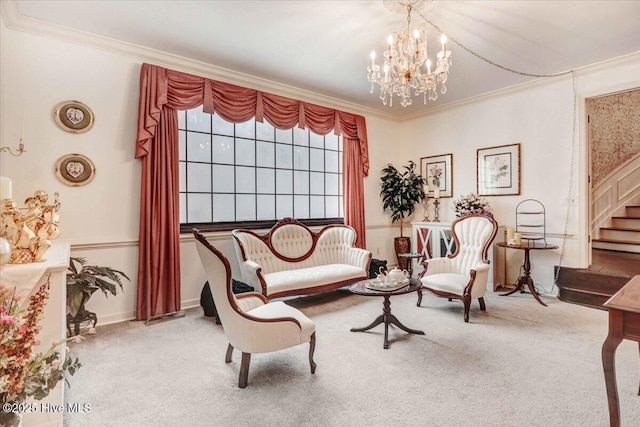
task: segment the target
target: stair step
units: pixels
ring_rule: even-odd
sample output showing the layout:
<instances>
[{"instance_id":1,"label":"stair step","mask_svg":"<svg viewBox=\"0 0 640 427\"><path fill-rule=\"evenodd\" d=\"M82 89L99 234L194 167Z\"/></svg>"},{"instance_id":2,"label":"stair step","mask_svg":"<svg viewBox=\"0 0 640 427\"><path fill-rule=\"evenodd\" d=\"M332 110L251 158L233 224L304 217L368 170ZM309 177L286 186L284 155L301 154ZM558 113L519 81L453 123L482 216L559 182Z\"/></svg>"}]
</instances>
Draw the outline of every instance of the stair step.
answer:
<instances>
[{"instance_id":1,"label":"stair step","mask_svg":"<svg viewBox=\"0 0 640 427\"><path fill-rule=\"evenodd\" d=\"M615 273L611 272L605 273L584 269L577 269L562 267L559 272L557 284L559 289L558 296L561 301L602 309L602 304L622 288L630 279L629 275L622 273Z\"/></svg>"},{"instance_id":2,"label":"stair step","mask_svg":"<svg viewBox=\"0 0 640 427\"><path fill-rule=\"evenodd\" d=\"M632 241L612 239L605 239L602 238L598 239L592 239L592 247L597 249L601 249L624 252L635 253L640 253L640 243Z\"/></svg>"},{"instance_id":3,"label":"stair step","mask_svg":"<svg viewBox=\"0 0 640 427\"><path fill-rule=\"evenodd\" d=\"M640 218L640 206L634 205L630 205L632 206L626 206L626 216L632 217L635 218Z\"/></svg>"},{"instance_id":4,"label":"stair step","mask_svg":"<svg viewBox=\"0 0 640 427\"><path fill-rule=\"evenodd\" d=\"M615 216L611 218L613 227L616 228L630 228L640 230L640 217L634 218L636 217L619 216Z\"/></svg>"},{"instance_id":5,"label":"stair step","mask_svg":"<svg viewBox=\"0 0 640 427\"><path fill-rule=\"evenodd\" d=\"M599 231L599 240L611 240L631 242L636 244L640 244L640 230L628 228L610 227L601 227Z\"/></svg>"}]
</instances>

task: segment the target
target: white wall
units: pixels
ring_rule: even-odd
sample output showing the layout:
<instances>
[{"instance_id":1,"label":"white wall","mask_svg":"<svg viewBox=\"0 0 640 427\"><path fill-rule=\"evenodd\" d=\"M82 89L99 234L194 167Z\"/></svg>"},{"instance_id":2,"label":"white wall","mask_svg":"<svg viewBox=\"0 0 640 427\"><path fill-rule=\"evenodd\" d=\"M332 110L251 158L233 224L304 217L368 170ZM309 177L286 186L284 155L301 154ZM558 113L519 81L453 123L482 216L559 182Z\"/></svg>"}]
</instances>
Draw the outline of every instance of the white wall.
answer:
<instances>
[{"instance_id":1,"label":"white wall","mask_svg":"<svg viewBox=\"0 0 640 427\"><path fill-rule=\"evenodd\" d=\"M548 242L560 246L556 251L532 252L533 276L535 282L550 291L553 283L553 267L559 264L563 245L565 249L562 265L569 267L587 267L587 217L588 196L586 182L586 142L581 112L585 97L640 86L640 58L636 55L635 59L622 61L619 65L613 64L601 70L581 70L576 79L577 103L574 109L573 83L570 76L552 79L487 97L402 123L404 139L409 150L416 153L414 160L426 156L453 153L453 198L441 199L441 219L454 220L453 200L476 190L476 150L480 148L521 143L521 191L519 196L500 196L486 197L497 220L502 225L515 227L515 211L517 203L528 198L538 199L545 205ZM577 132L574 141L572 131L574 115L578 119ZM570 190L570 179L574 180Z\"/></svg>"},{"instance_id":2,"label":"white wall","mask_svg":"<svg viewBox=\"0 0 640 427\"><path fill-rule=\"evenodd\" d=\"M72 256L85 256L90 264L110 266L123 271L131 278L122 294L106 298L98 294L89 302L88 309L96 312L102 324L134 317L136 294L140 180L140 162L134 159L134 146L137 117L140 65L149 59L4 28L0 32L2 47L2 85L0 97L1 105L10 107L2 110L1 145L15 147L22 133L26 151L21 157L12 157L3 153L0 157L1 174L13 179L13 198L19 205L37 189L46 190L52 198L54 192L60 192L61 239L72 243ZM390 257L393 251L389 234L397 231L390 227L389 217L382 213L379 195L379 171L394 152L393 146L388 144L397 134L399 123L374 116L367 116L371 161L371 175L365 183L368 228L367 239L377 257ZM198 305L204 275L190 235L183 235L181 246L182 293L183 308ZM83 102L93 110L96 118L94 127L87 133L76 135L61 130L54 121L53 110L59 102L73 99ZM96 164L96 178L84 187L68 187L55 177L54 166L58 158L69 153L79 153L87 156ZM228 233L211 233L214 243L229 257L236 273L235 251Z\"/></svg>"},{"instance_id":3,"label":"white wall","mask_svg":"<svg viewBox=\"0 0 640 427\"><path fill-rule=\"evenodd\" d=\"M0 145L16 147L22 132L27 153L18 158L0 154L0 173L14 179L14 200L21 202L38 189L60 193L62 238L72 243L72 255L86 257L91 264L112 266L127 273L132 279L122 294L106 299L98 294L89 304L89 309L95 311L103 323L133 318L136 294L140 163L133 158L137 111L139 70L142 62L154 62L148 57L161 58L156 63L165 65L162 54L153 54L140 48L115 50L46 37L5 27L0 23L0 125ZM475 160L477 148L521 142L522 146L522 191L520 196L490 197L493 210L500 224L513 225L515 204L528 197L540 199L547 207L548 232L563 234L571 159L572 92L571 79L556 79L548 83L487 98L405 122L399 122L366 113L371 166L369 177L365 179L367 246L375 258L395 261L392 238L400 234L381 208L379 178L381 169L389 162L400 166L424 156L453 153L454 193L458 196L475 190ZM640 58L616 66L581 73L577 82L579 98L640 86ZM78 136L64 132L54 123L53 110L60 101L75 99L90 105L96 117L94 129ZM58 157L69 153L81 153L92 159L97 169L96 179L85 187L68 187L58 181L53 171ZM183 307L197 305L204 277L190 235L184 235L181 246L182 290ZM586 188L583 182L576 193L576 206L570 209L566 256L563 265L580 266L586 220ZM557 252L534 255L534 278L548 288L552 280L552 266L558 263L559 256ZM229 258L237 272L232 242L227 233L215 233L212 240ZM443 199L442 220L453 219L451 199ZM215 79L215 70L198 63L194 68ZM575 166L574 177L586 175L581 162ZM550 242L562 245L561 237L551 237ZM585 143L580 134L581 151ZM363 114L349 107L343 109Z\"/></svg>"}]
</instances>

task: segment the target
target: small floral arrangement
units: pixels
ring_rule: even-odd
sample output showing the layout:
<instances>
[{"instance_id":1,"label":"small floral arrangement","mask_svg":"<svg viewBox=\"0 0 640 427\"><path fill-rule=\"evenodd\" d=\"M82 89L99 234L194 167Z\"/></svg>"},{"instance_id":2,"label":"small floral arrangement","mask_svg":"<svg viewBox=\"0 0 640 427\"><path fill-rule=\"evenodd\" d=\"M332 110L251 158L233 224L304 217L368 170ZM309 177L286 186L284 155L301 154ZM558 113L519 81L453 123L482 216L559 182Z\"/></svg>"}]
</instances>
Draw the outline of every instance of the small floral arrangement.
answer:
<instances>
[{"instance_id":1,"label":"small floral arrangement","mask_svg":"<svg viewBox=\"0 0 640 427\"><path fill-rule=\"evenodd\" d=\"M41 343L36 337L41 328L38 323L42 319L44 310L49 294L50 281L46 281L36 293L29 298L29 307L25 310L20 310L18 305L19 297L15 295L15 288L8 288L0 284L0 373L0 403L21 403L31 396L38 400L45 398L59 381L65 378L65 371L73 375L80 366L78 359L72 360L68 355L63 361L60 355L60 347L64 342L54 342L46 353L34 353L34 347ZM11 421L0 419L2 425L12 425ZM3 412L1 416L9 416L13 413Z\"/></svg>"},{"instance_id":2,"label":"small floral arrangement","mask_svg":"<svg viewBox=\"0 0 640 427\"><path fill-rule=\"evenodd\" d=\"M462 196L458 199L454 201L454 209L456 213L456 217L460 217L471 212L479 210L488 210L489 204L486 200L481 198L477 194L471 193L465 196Z\"/></svg>"},{"instance_id":3,"label":"small floral arrangement","mask_svg":"<svg viewBox=\"0 0 640 427\"><path fill-rule=\"evenodd\" d=\"M440 187L440 178L442 174L443 170L440 166L436 165L430 169L430 173L432 177L432 183L436 189Z\"/></svg>"}]
</instances>

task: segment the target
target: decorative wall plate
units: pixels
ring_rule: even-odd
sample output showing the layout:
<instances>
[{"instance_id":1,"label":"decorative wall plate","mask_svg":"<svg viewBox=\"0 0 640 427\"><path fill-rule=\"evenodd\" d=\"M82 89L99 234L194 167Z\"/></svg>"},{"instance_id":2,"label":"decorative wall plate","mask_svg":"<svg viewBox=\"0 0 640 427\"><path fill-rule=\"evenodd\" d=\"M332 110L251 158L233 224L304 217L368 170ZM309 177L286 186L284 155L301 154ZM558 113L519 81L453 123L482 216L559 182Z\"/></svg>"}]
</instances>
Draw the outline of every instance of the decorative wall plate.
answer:
<instances>
[{"instance_id":1,"label":"decorative wall plate","mask_svg":"<svg viewBox=\"0 0 640 427\"><path fill-rule=\"evenodd\" d=\"M54 117L57 124L64 130L71 133L83 133L88 131L94 126L94 114L88 106L76 100L71 100L62 102L56 106Z\"/></svg>"},{"instance_id":2,"label":"decorative wall plate","mask_svg":"<svg viewBox=\"0 0 640 427\"><path fill-rule=\"evenodd\" d=\"M59 180L70 186L82 186L87 184L92 181L96 174L95 166L89 158L83 155L74 153L63 156L57 160L55 173Z\"/></svg>"}]
</instances>

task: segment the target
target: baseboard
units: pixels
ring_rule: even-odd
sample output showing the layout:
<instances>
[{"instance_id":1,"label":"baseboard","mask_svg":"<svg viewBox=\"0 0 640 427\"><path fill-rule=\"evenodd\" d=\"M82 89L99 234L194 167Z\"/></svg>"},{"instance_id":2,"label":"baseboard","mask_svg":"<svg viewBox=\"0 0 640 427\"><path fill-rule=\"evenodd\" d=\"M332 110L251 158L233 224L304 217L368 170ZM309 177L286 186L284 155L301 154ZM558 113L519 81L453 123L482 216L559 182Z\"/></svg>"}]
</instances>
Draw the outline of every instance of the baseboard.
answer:
<instances>
[{"instance_id":1,"label":"baseboard","mask_svg":"<svg viewBox=\"0 0 640 427\"><path fill-rule=\"evenodd\" d=\"M98 326L104 326L123 322L135 320L135 311L129 311L125 312L116 313L102 316L99 316L98 321ZM201 306L199 298L182 301L181 305L181 309L185 310Z\"/></svg>"}]
</instances>

